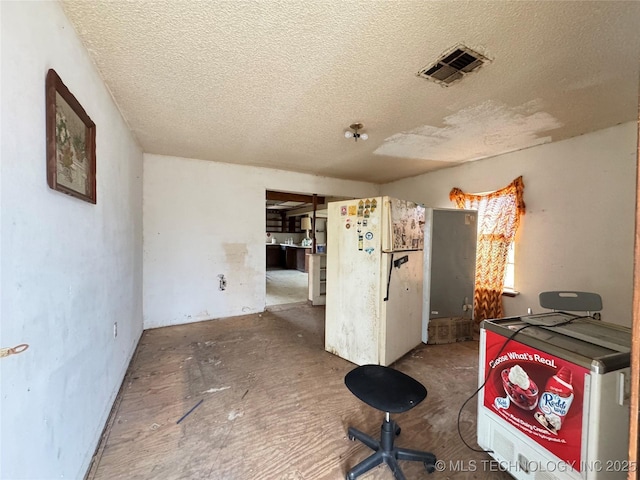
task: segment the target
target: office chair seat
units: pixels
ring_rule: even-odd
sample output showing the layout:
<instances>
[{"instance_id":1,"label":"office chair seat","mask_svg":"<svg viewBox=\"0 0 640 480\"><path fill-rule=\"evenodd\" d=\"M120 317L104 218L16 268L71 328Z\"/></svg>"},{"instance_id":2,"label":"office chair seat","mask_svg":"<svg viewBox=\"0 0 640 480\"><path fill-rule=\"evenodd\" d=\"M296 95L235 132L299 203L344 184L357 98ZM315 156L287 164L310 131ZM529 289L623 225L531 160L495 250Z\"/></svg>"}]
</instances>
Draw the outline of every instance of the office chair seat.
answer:
<instances>
[{"instance_id":1,"label":"office chair seat","mask_svg":"<svg viewBox=\"0 0 640 480\"><path fill-rule=\"evenodd\" d=\"M382 463L388 464L396 480L406 480L396 460L422 461L429 474L435 470L436 457L433 453L394 447L394 440L401 430L397 423L390 419L390 413L400 413L408 411L424 400L427 395L427 390L421 383L409 376L393 368L377 365L363 365L352 370L345 377L345 385L356 397L373 408L385 412L385 416L381 428L381 435L379 441L352 427L348 427L348 436L350 440L359 440L375 452L350 470L347 474L347 480L353 480Z\"/></svg>"}]
</instances>

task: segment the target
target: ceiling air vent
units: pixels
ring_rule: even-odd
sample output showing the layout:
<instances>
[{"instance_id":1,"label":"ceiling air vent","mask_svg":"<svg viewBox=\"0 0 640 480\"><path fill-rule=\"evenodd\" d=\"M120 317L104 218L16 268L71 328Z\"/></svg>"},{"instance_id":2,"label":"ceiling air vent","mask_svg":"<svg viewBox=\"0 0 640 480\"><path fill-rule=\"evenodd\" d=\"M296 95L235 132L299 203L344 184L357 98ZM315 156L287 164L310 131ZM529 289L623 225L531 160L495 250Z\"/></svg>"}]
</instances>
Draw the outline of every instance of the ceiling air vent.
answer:
<instances>
[{"instance_id":1,"label":"ceiling air vent","mask_svg":"<svg viewBox=\"0 0 640 480\"><path fill-rule=\"evenodd\" d=\"M490 59L473 50L463 45L457 45L444 54L436 61L420 70L417 75L423 78L436 82L443 86L448 86L456 81L461 79L463 76L476 70Z\"/></svg>"}]
</instances>

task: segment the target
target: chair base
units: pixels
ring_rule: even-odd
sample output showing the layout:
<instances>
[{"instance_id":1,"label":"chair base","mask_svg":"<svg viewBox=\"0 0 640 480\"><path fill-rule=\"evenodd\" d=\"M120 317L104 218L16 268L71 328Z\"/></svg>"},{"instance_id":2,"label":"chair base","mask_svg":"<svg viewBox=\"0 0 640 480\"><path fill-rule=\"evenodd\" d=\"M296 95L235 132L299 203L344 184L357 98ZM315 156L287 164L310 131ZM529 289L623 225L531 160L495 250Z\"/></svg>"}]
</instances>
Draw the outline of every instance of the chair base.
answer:
<instances>
[{"instance_id":1,"label":"chair base","mask_svg":"<svg viewBox=\"0 0 640 480\"><path fill-rule=\"evenodd\" d=\"M433 453L394 447L394 440L396 435L400 430L396 422L388 420L386 416L381 427L381 437L379 441L360 431L352 427L348 427L348 436L350 440L358 440L376 452L352 468L347 474L347 480L354 480L365 473L383 463L387 464L394 476L396 480L406 480L397 460L419 461L424 463L427 472L432 473L435 469L436 457Z\"/></svg>"}]
</instances>

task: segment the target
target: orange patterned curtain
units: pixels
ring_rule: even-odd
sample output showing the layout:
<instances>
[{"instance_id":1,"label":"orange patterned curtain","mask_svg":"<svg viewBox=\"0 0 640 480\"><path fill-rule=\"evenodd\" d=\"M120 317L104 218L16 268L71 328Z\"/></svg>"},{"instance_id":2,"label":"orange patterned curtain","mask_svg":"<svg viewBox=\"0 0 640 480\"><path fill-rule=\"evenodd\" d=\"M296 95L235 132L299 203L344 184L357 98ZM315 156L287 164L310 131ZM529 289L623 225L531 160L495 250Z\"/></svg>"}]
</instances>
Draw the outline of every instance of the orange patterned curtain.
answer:
<instances>
[{"instance_id":1,"label":"orange patterned curtain","mask_svg":"<svg viewBox=\"0 0 640 480\"><path fill-rule=\"evenodd\" d=\"M451 189L450 198L460 209L473 209L478 211L478 234L476 260L476 269L474 303L474 319L478 323L485 319L498 318L503 317L502 293L509 247L514 239L521 215L525 213L525 205L523 199L524 184L521 176L504 188L488 194L480 195L464 193L458 188Z\"/></svg>"}]
</instances>

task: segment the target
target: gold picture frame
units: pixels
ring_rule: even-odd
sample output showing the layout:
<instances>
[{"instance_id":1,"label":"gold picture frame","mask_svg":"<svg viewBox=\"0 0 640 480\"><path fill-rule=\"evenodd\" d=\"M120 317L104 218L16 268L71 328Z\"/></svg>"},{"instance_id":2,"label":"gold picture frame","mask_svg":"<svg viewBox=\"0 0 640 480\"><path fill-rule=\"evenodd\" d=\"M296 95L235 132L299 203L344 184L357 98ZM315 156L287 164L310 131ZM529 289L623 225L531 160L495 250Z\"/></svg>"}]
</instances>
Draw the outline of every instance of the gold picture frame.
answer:
<instances>
[{"instance_id":1,"label":"gold picture frame","mask_svg":"<svg viewBox=\"0 0 640 480\"><path fill-rule=\"evenodd\" d=\"M46 127L47 149L47 179L49 187L53 189L96 205L96 126L75 97L68 89L54 70L50 69L47 74L46 81Z\"/></svg>"}]
</instances>

